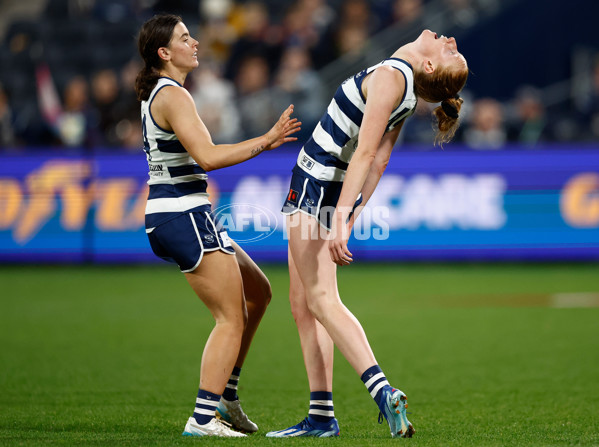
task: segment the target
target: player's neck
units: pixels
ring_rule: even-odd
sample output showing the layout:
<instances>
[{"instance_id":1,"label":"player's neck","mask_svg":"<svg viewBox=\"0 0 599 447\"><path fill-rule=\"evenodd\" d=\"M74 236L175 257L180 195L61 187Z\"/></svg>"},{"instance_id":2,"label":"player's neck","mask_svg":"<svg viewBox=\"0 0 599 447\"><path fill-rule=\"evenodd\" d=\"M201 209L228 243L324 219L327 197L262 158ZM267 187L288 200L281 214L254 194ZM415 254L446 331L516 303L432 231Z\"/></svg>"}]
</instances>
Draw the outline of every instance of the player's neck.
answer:
<instances>
[{"instance_id":1,"label":"player's neck","mask_svg":"<svg viewBox=\"0 0 599 447\"><path fill-rule=\"evenodd\" d=\"M172 79L176 81L180 84L183 85L185 81L187 74L188 73L183 73L177 70L170 70L167 68L165 68L160 71L160 75L163 77L167 77Z\"/></svg>"},{"instance_id":2,"label":"player's neck","mask_svg":"<svg viewBox=\"0 0 599 447\"><path fill-rule=\"evenodd\" d=\"M392 57L402 59L409 63L413 69L417 69L417 65L420 59L419 54L414 47L410 43L401 47L393 53Z\"/></svg>"}]
</instances>

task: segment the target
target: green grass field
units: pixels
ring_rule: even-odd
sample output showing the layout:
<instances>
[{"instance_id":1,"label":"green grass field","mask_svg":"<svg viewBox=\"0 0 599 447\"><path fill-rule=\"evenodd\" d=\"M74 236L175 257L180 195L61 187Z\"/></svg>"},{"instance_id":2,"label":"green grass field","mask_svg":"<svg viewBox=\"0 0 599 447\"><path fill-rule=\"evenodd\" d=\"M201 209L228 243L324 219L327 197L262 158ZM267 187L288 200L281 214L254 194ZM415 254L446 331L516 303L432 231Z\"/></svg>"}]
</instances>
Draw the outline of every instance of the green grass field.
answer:
<instances>
[{"instance_id":1,"label":"green grass field","mask_svg":"<svg viewBox=\"0 0 599 447\"><path fill-rule=\"evenodd\" d=\"M287 300L288 274L283 266L265 266L273 287L273 299L242 372L239 392L247 413L261 427L259 432L245 439L183 438L181 432L193 409L197 391L201 353L212 323L209 313L192 292L175 266L133 267L0 267L0 445L234 445L299 445L374 446L395 445L430 446L449 445L460 446L599 445L599 264L481 265L423 265L359 264L341 269L339 276L343 300L362 322L378 360L391 383L408 393L410 417L417 431L413 439L391 439L386 425L377 425L378 410L360 380L341 355L336 355L334 401L341 428L340 439L266 439L264 433L299 422L308 412L308 389L298 338Z\"/></svg>"}]
</instances>

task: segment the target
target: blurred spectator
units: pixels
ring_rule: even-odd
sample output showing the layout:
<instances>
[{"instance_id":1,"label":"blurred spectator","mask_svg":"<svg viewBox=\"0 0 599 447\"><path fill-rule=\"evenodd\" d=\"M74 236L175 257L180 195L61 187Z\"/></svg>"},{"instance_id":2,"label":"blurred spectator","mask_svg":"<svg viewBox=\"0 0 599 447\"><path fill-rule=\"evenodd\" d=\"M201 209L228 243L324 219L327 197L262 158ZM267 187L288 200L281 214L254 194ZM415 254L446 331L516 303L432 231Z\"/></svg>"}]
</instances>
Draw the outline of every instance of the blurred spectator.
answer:
<instances>
[{"instance_id":1,"label":"blurred spectator","mask_svg":"<svg viewBox=\"0 0 599 447\"><path fill-rule=\"evenodd\" d=\"M200 7L202 21L201 36L196 37L199 41L198 58L209 56L213 58L220 64L225 64L230 55L230 48L237 39L239 31L234 24L235 16L242 13L235 11L235 6L232 0L202 0Z\"/></svg>"},{"instance_id":2,"label":"blurred spectator","mask_svg":"<svg viewBox=\"0 0 599 447\"><path fill-rule=\"evenodd\" d=\"M306 136L309 136L320 118L325 105L323 87L317 73L312 69L310 55L305 48L298 46L292 46L287 48L283 54L279 69L275 76L275 97L278 101L277 109L283 110L291 103L295 105L295 110L302 122L302 130L296 135L299 140L304 140Z\"/></svg>"},{"instance_id":3,"label":"blurred spectator","mask_svg":"<svg viewBox=\"0 0 599 447\"><path fill-rule=\"evenodd\" d=\"M14 146L16 142L14 133L12 112L8 100L8 98L1 84L0 85L0 147L5 148Z\"/></svg>"},{"instance_id":4,"label":"blurred spectator","mask_svg":"<svg viewBox=\"0 0 599 447\"><path fill-rule=\"evenodd\" d=\"M336 18L336 11L324 0L298 0L299 7L307 11L312 25L319 36L323 35L325 31L329 28Z\"/></svg>"},{"instance_id":5,"label":"blurred spectator","mask_svg":"<svg viewBox=\"0 0 599 447\"><path fill-rule=\"evenodd\" d=\"M514 103L515 115L508 129L508 139L512 142L520 143L526 145L532 145L549 140L549 130L545 107L542 101L539 91L533 87L525 86L518 91Z\"/></svg>"},{"instance_id":6,"label":"blurred spectator","mask_svg":"<svg viewBox=\"0 0 599 447\"><path fill-rule=\"evenodd\" d=\"M104 69L93 74L91 85L93 104L97 113L97 127L99 132L94 144L116 146L119 142L116 133L116 126L118 122L119 114L119 87L117 75L113 69Z\"/></svg>"},{"instance_id":7,"label":"blurred spectator","mask_svg":"<svg viewBox=\"0 0 599 447\"><path fill-rule=\"evenodd\" d=\"M497 100L490 98L483 98L475 101L472 108L472 113L469 121L466 125L463 135L464 142L471 148L484 150L495 149L499 149L507 142L507 135L504 123L504 117L502 105Z\"/></svg>"},{"instance_id":8,"label":"blurred spectator","mask_svg":"<svg viewBox=\"0 0 599 447\"><path fill-rule=\"evenodd\" d=\"M424 7L423 0L394 0L392 13L393 20L396 25L405 26L422 22L424 11Z\"/></svg>"},{"instance_id":9,"label":"blurred spectator","mask_svg":"<svg viewBox=\"0 0 599 447\"><path fill-rule=\"evenodd\" d=\"M471 26L476 22L478 15L475 6L471 0L444 0L449 7L450 13L446 20L453 22L452 24L461 28L465 28Z\"/></svg>"},{"instance_id":10,"label":"blurred spectator","mask_svg":"<svg viewBox=\"0 0 599 447\"><path fill-rule=\"evenodd\" d=\"M372 13L369 2L365 0L344 0L341 6L341 10L339 18L340 28L356 28L361 29L368 35L369 35L379 30L380 24L377 17Z\"/></svg>"},{"instance_id":11,"label":"blurred spectator","mask_svg":"<svg viewBox=\"0 0 599 447\"><path fill-rule=\"evenodd\" d=\"M283 22L285 33L286 45L302 46L310 48L314 47L319 43L321 36L313 16L313 12L310 8L310 5L306 5L306 2L299 1L289 7L285 15Z\"/></svg>"},{"instance_id":12,"label":"blurred spectator","mask_svg":"<svg viewBox=\"0 0 599 447\"><path fill-rule=\"evenodd\" d=\"M212 136L215 143L221 143L242 140L240 118L235 99L235 86L229 81L222 78L215 63L208 60L200 61L199 67L191 73L193 80L193 85L190 90L200 116Z\"/></svg>"},{"instance_id":13,"label":"blurred spectator","mask_svg":"<svg viewBox=\"0 0 599 447\"><path fill-rule=\"evenodd\" d=\"M72 147L81 146L89 146L92 141L92 134L94 121L89 102L88 84L84 77L80 76L76 76L67 82L63 96L63 107L57 121L57 129L60 140L64 145Z\"/></svg>"},{"instance_id":14,"label":"blurred spectator","mask_svg":"<svg viewBox=\"0 0 599 447\"><path fill-rule=\"evenodd\" d=\"M269 12L264 3L252 1L244 4L242 8L242 13L240 17L240 22L241 33L238 38L231 47L229 56L224 75L228 80L235 80L238 76L240 69L240 62L246 57L254 55L260 55L266 64L269 74L275 71L279 61L281 50L281 36L276 33L271 26Z\"/></svg>"},{"instance_id":15,"label":"blurred spectator","mask_svg":"<svg viewBox=\"0 0 599 447\"><path fill-rule=\"evenodd\" d=\"M365 55L365 50L368 43L368 35L365 28L353 26L355 27L342 27L338 32L336 37L337 48L338 52L337 57L342 57L356 61L356 62L361 61L360 64L365 67L368 65Z\"/></svg>"},{"instance_id":16,"label":"blurred spectator","mask_svg":"<svg viewBox=\"0 0 599 447\"><path fill-rule=\"evenodd\" d=\"M276 105L276 100L270 87L269 65L266 59L263 56L256 55L246 57L241 61L236 79L236 84L238 96L238 106L241 116L242 129L245 138L258 136L263 134L268 131L279 115L275 109Z\"/></svg>"},{"instance_id":17,"label":"blurred spectator","mask_svg":"<svg viewBox=\"0 0 599 447\"><path fill-rule=\"evenodd\" d=\"M128 149L138 149L143 146L141 131L140 103L138 102L134 87L136 77L142 67L140 59L137 56L128 62L121 70L119 78L120 92L116 109L117 109L118 120L115 129L116 137L120 145Z\"/></svg>"}]
</instances>

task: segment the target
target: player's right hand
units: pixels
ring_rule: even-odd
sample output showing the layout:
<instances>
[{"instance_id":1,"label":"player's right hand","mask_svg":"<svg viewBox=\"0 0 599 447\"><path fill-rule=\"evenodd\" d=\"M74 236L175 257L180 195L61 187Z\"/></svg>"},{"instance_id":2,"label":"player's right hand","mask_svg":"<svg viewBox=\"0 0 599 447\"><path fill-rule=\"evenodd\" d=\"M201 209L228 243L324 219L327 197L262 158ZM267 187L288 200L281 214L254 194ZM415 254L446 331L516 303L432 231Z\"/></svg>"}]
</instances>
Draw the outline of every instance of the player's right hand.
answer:
<instances>
[{"instance_id":1,"label":"player's right hand","mask_svg":"<svg viewBox=\"0 0 599 447\"><path fill-rule=\"evenodd\" d=\"M287 142L297 141L296 137L289 136L301 130L301 125L302 123L295 118L291 118L294 108L292 103L282 114L277 122L266 134L267 144L264 150L271 150L276 148Z\"/></svg>"}]
</instances>

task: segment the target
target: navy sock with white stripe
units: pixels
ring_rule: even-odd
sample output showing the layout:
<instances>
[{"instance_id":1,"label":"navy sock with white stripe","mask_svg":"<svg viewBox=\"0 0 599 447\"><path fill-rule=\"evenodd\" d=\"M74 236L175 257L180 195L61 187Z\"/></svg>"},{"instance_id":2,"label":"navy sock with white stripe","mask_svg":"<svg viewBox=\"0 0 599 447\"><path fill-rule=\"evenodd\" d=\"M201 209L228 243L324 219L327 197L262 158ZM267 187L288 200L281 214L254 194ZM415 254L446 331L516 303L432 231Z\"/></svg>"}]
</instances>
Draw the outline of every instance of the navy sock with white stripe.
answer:
<instances>
[{"instance_id":1,"label":"navy sock with white stripe","mask_svg":"<svg viewBox=\"0 0 599 447\"><path fill-rule=\"evenodd\" d=\"M215 416L215 412L221 397L220 395L216 394L200 389L197 396L195 408L193 416L199 425L204 425L210 422Z\"/></svg>"},{"instance_id":2,"label":"navy sock with white stripe","mask_svg":"<svg viewBox=\"0 0 599 447\"><path fill-rule=\"evenodd\" d=\"M332 392L320 391L315 392L310 392L310 404L308 418L319 423L326 423L334 419L334 409Z\"/></svg>"},{"instance_id":3,"label":"navy sock with white stripe","mask_svg":"<svg viewBox=\"0 0 599 447\"><path fill-rule=\"evenodd\" d=\"M228 401L234 401L239 399L237 395L237 390L239 378L241 372L241 368L234 367L232 373L223 393L222 397Z\"/></svg>"},{"instance_id":4,"label":"navy sock with white stripe","mask_svg":"<svg viewBox=\"0 0 599 447\"><path fill-rule=\"evenodd\" d=\"M379 407L381 409L382 392L383 388L390 385L381 369L378 365L374 365L366 370L362 375L361 378L369 392Z\"/></svg>"}]
</instances>

